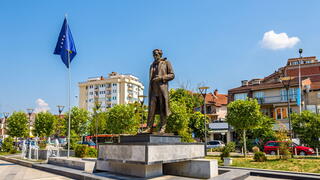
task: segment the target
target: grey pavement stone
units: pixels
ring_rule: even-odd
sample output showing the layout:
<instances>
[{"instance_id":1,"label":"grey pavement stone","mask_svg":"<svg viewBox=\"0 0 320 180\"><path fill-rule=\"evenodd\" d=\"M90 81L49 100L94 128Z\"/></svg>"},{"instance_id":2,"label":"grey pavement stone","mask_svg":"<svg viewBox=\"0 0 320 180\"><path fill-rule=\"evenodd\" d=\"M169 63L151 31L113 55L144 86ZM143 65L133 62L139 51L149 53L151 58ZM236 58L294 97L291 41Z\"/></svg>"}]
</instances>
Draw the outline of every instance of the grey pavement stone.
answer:
<instances>
[{"instance_id":1,"label":"grey pavement stone","mask_svg":"<svg viewBox=\"0 0 320 180\"><path fill-rule=\"evenodd\" d=\"M23 166L8 162L0 160L0 180L29 180L33 179L46 180L54 179L61 180L66 180L70 178L68 178L54 174L46 172L31 168Z\"/></svg>"}]
</instances>

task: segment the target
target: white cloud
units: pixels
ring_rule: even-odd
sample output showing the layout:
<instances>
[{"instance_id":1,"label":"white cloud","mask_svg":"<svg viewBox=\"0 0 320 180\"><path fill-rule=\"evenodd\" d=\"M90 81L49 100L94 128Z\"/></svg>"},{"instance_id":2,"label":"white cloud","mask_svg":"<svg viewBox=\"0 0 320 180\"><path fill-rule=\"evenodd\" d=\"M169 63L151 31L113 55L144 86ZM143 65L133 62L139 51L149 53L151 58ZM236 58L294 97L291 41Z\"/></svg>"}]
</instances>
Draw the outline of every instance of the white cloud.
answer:
<instances>
[{"instance_id":1,"label":"white cloud","mask_svg":"<svg viewBox=\"0 0 320 180\"><path fill-rule=\"evenodd\" d=\"M44 112L49 111L50 109L49 105L44 100L39 98L39 99L36 100L36 104L35 113Z\"/></svg>"},{"instance_id":2,"label":"white cloud","mask_svg":"<svg viewBox=\"0 0 320 180\"><path fill-rule=\"evenodd\" d=\"M300 40L298 37L288 37L288 36L285 32L277 34L272 30L271 31L265 32L263 38L261 42L262 47L269 49L275 50L287 48L290 48L297 44Z\"/></svg>"}]
</instances>

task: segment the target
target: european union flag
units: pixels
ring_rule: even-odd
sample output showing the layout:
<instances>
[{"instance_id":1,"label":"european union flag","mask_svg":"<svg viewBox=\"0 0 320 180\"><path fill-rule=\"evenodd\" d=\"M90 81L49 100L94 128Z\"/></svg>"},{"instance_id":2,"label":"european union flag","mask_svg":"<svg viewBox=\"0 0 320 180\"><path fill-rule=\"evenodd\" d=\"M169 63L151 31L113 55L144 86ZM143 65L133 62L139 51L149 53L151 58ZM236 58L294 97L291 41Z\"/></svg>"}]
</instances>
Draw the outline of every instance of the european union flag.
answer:
<instances>
[{"instance_id":1,"label":"european union flag","mask_svg":"<svg viewBox=\"0 0 320 180\"><path fill-rule=\"evenodd\" d=\"M77 54L74 42L72 36L71 31L68 25L67 20L65 17L62 28L59 35L58 41L56 45L56 47L53 54L60 55L63 62L67 67L68 69L69 67L69 62L70 64L72 60L76 55ZM70 60L70 62L68 61ZM68 59L69 57L69 60Z\"/></svg>"}]
</instances>

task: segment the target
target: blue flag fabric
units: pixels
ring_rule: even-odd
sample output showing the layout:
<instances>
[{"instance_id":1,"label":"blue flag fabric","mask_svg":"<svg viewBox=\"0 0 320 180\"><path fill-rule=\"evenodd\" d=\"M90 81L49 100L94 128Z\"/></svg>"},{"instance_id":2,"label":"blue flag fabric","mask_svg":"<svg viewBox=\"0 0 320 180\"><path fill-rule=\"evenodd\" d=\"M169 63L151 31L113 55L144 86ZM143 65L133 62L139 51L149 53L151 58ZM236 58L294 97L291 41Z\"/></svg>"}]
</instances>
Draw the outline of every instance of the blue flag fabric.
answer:
<instances>
[{"instance_id":1,"label":"blue flag fabric","mask_svg":"<svg viewBox=\"0 0 320 180\"><path fill-rule=\"evenodd\" d=\"M66 66L68 68L69 68L68 55L70 59L70 64L72 60L76 55L77 53L74 41L72 37L71 31L68 25L67 20L66 18L65 18L59 35L55 50L54 49L54 54L59 55L60 55L63 62Z\"/></svg>"},{"instance_id":2,"label":"blue flag fabric","mask_svg":"<svg viewBox=\"0 0 320 180\"><path fill-rule=\"evenodd\" d=\"M301 89L299 88L297 88L297 105L300 106L301 102L300 96L301 92Z\"/></svg>"}]
</instances>

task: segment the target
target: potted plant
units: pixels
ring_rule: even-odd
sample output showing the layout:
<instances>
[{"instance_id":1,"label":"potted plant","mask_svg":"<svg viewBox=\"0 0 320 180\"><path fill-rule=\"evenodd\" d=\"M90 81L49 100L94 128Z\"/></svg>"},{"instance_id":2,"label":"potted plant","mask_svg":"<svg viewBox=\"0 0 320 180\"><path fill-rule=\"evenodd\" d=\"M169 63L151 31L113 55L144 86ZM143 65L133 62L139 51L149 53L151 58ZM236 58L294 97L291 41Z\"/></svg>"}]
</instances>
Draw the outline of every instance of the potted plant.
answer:
<instances>
[{"instance_id":1,"label":"potted plant","mask_svg":"<svg viewBox=\"0 0 320 180\"><path fill-rule=\"evenodd\" d=\"M223 161L224 161L224 165L227 166L233 165L232 164L232 158L230 156L230 152L234 151L235 149L235 143L233 142L229 142L223 149L221 154L220 156Z\"/></svg>"}]
</instances>

